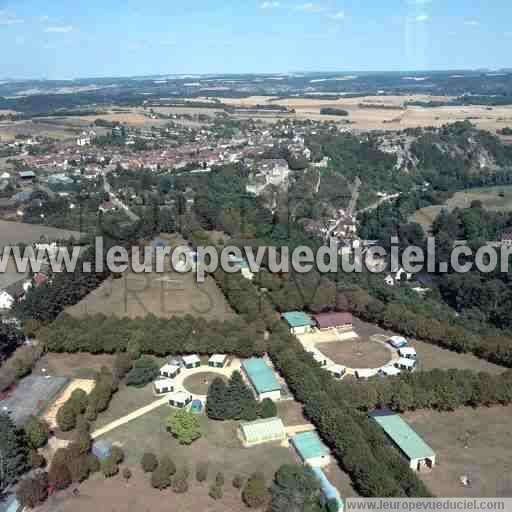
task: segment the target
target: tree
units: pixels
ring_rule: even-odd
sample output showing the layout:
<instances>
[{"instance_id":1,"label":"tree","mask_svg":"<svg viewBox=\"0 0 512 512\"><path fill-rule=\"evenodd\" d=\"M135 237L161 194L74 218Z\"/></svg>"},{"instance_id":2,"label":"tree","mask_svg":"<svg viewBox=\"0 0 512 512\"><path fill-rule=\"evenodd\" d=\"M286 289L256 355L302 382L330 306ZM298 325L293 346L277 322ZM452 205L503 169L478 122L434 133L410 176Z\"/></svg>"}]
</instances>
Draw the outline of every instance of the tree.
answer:
<instances>
[{"instance_id":1,"label":"tree","mask_svg":"<svg viewBox=\"0 0 512 512\"><path fill-rule=\"evenodd\" d=\"M80 389L75 389L68 400L70 403L73 410L76 416L84 413L88 404L88 395L84 390Z\"/></svg>"},{"instance_id":2,"label":"tree","mask_svg":"<svg viewBox=\"0 0 512 512\"><path fill-rule=\"evenodd\" d=\"M141 459L141 464L143 471L147 473L152 472L156 469L158 465L158 461L156 456L152 453L144 453Z\"/></svg>"},{"instance_id":3,"label":"tree","mask_svg":"<svg viewBox=\"0 0 512 512\"><path fill-rule=\"evenodd\" d=\"M90 471L90 466L89 461L87 455L79 455L81 456L71 458L67 464L68 469L69 469L72 481L79 483L85 480L89 477Z\"/></svg>"},{"instance_id":4,"label":"tree","mask_svg":"<svg viewBox=\"0 0 512 512\"><path fill-rule=\"evenodd\" d=\"M157 378L159 374L159 366L153 358L143 356L135 362L133 367L127 375L126 382L128 386L143 387Z\"/></svg>"},{"instance_id":5,"label":"tree","mask_svg":"<svg viewBox=\"0 0 512 512\"><path fill-rule=\"evenodd\" d=\"M271 487L271 508L272 512L311 512L320 510L321 490L320 483L313 472L308 466L300 465L282 465L276 473L273 485Z\"/></svg>"},{"instance_id":6,"label":"tree","mask_svg":"<svg viewBox=\"0 0 512 512\"><path fill-rule=\"evenodd\" d=\"M178 440L182 444L189 445L201 436L200 424L196 416L192 413L184 409L182 409L177 411L167 418L166 425L168 429Z\"/></svg>"},{"instance_id":7,"label":"tree","mask_svg":"<svg viewBox=\"0 0 512 512\"><path fill-rule=\"evenodd\" d=\"M277 408L275 404L271 399L267 398L266 398L264 399L263 399L260 405L260 414L259 414L261 418L272 418L276 416L277 416Z\"/></svg>"},{"instance_id":8,"label":"tree","mask_svg":"<svg viewBox=\"0 0 512 512\"><path fill-rule=\"evenodd\" d=\"M2 455L2 478L0 481L0 491L4 491L9 486L15 482L19 476L25 472L28 468L27 463L27 447L25 446L23 436L21 432L17 430L13 422L7 414L0 413L0 452Z\"/></svg>"},{"instance_id":9,"label":"tree","mask_svg":"<svg viewBox=\"0 0 512 512\"><path fill-rule=\"evenodd\" d=\"M39 420L36 416L30 416L25 424L24 429L28 442L29 446L34 449L37 449L43 446L47 443L49 435L49 429L48 424L43 420Z\"/></svg>"},{"instance_id":10,"label":"tree","mask_svg":"<svg viewBox=\"0 0 512 512\"><path fill-rule=\"evenodd\" d=\"M110 456L101 461L101 470L105 477L109 478L115 475L119 472L119 467L116 462L115 459Z\"/></svg>"},{"instance_id":11,"label":"tree","mask_svg":"<svg viewBox=\"0 0 512 512\"><path fill-rule=\"evenodd\" d=\"M187 473L184 469L180 469L175 475L173 479L173 483L172 487L174 492L179 494L186 493L189 487L188 484L188 477Z\"/></svg>"},{"instance_id":12,"label":"tree","mask_svg":"<svg viewBox=\"0 0 512 512\"><path fill-rule=\"evenodd\" d=\"M19 484L16 494L19 501L23 507L34 508L45 502L48 496L48 474L42 471L40 471L30 477L24 478Z\"/></svg>"},{"instance_id":13,"label":"tree","mask_svg":"<svg viewBox=\"0 0 512 512\"><path fill-rule=\"evenodd\" d=\"M209 489L209 495L212 499L217 500L222 499L223 495L223 489L215 484L212 484Z\"/></svg>"},{"instance_id":14,"label":"tree","mask_svg":"<svg viewBox=\"0 0 512 512\"><path fill-rule=\"evenodd\" d=\"M251 508L258 508L263 506L266 502L268 498L268 494L264 476L261 472L256 472L250 476L242 492L242 499L247 506Z\"/></svg>"},{"instance_id":15,"label":"tree","mask_svg":"<svg viewBox=\"0 0 512 512\"><path fill-rule=\"evenodd\" d=\"M117 352L114 362L114 368L116 375L119 379L123 379L126 375L133 367L133 362L132 355L127 352Z\"/></svg>"},{"instance_id":16,"label":"tree","mask_svg":"<svg viewBox=\"0 0 512 512\"><path fill-rule=\"evenodd\" d=\"M209 463L205 462L199 462L196 467L196 480L201 483L207 480Z\"/></svg>"},{"instance_id":17,"label":"tree","mask_svg":"<svg viewBox=\"0 0 512 512\"><path fill-rule=\"evenodd\" d=\"M218 472L216 475L215 482L217 486L221 487L224 485L225 481L225 480L224 476L222 472Z\"/></svg>"},{"instance_id":18,"label":"tree","mask_svg":"<svg viewBox=\"0 0 512 512\"><path fill-rule=\"evenodd\" d=\"M61 431L66 432L71 430L75 428L76 422L76 414L73 405L68 401L58 409L56 417L56 421L58 426Z\"/></svg>"},{"instance_id":19,"label":"tree","mask_svg":"<svg viewBox=\"0 0 512 512\"><path fill-rule=\"evenodd\" d=\"M92 444L92 440L89 431L83 428L77 429L74 434L73 439L74 444L76 444L78 451L82 454L87 454L90 450Z\"/></svg>"},{"instance_id":20,"label":"tree","mask_svg":"<svg viewBox=\"0 0 512 512\"><path fill-rule=\"evenodd\" d=\"M114 445L111 450L110 457L114 460L116 464L119 464L123 462L124 458L124 451L118 446Z\"/></svg>"},{"instance_id":21,"label":"tree","mask_svg":"<svg viewBox=\"0 0 512 512\"><path fill-rule=\"evenodd\" d=\"M87 457L87 461L89 469L90 474L93 474L99 472L101 468L101 465L99 460L96 456L92 454L88 454Z\"/></svg>"},{"instance_id":22,"label":"tree","mask_svg":"<svg viewBox=\"0 0 512 512\"><path fill-rule=\"evenodd\" d=\"M237 420L242 419L249 421L256 419L257 415L257 408L258 404L250 388L244 382L240 372L236 371L231 375L228 386L228 409L227 418Z\"/></svg>"},{"instance_id":23,"label":"tree","mask_svg":"<svg viewBox=\"0 0 512 512\"><path fill-rule=\"evenodd\" d=\"M224 380L219 377L216 377L209 386L206 405L206 411L209 418L217 420L224 420L227 418L229 397L228 396L228 389Z\"/></svg>"},{"instance_id":24,"label":"tree","mask_svg":"<svg viewBox=\"0 0 512 512\"><path fill-rule=\"evenodd\" d=\"M131 478L132 477L132 473L130 469L126 467L123 470L122 475L124 479L128 482Z\"/></svg>"},{"instance_id":25,"label":"tree","mask_svg":"<svg viewBox=\"0 0 512 512\"><path fill-rule=\"evenodd\" d=\"M31 450L28 457L28 462L31 467L35 469L41 468L45 467L46 463L46 460L44 456L40 454L35 450Z\"/></svg>"},{"instance_id":26,"label":"tree","mask_svg":"<svg viewBox=\"0 0 512 512\"><path fill-rule=\"evenodd\" d=\"M55 489L60 490L66 489L72 482L71 474L66 464L59 462L52 461L48 474L49 485Z\"/></svg>"}]
</instances>

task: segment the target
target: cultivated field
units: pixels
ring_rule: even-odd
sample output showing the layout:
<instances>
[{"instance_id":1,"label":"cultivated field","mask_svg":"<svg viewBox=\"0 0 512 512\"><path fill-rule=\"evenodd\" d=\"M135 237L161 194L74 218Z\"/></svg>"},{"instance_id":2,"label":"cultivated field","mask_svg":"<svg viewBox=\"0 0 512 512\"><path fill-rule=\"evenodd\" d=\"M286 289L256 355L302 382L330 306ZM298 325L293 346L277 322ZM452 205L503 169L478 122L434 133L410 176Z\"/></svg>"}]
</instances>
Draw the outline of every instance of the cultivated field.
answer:
<instances>
[{"instance_id":1,"label":"cultivated field","mask_svg":"<svg viewBox=\"0 0 512 512\"><path fill-rule=\"evenodd\" d=\"M25 243L39 242L43 236L47 240L69 239L72 235L77 241L81 233L75 231L67 230L46 226L0 220L0 247L2 247L24 242Z\"/></svg>"},{"instance_id":2,"label":"cultivated field","mask_svg":"<svg viewBox=\"0 0 512 512\"><path fill-rule=\"evenodd\" d=\"M48 123L38 120L38 122L28 121L18 121L12 122L8 121L0 122L0 141L10 141L14 140L16 135L44 136L59 140L63 140L74 139L81 131L73 127L65 125L64 123L60 124Z\"/></svg>"},{"instance_id":3,"label":"cultivated field","mask_svg":"<svg viewBox=\"0 0 512 512\"><path fill-rule=\"evenodd\" d=\"M512 496L512 462L510 458L512 447L512 434L510 427L512 416L512 406L474 409L464 408L452 412L440 413L432 411L421 411L405 414L405 418L435 451L438 463L430 474L420 475L433 493L438 496L451 497L465 496L472 497L481 497ZM468 488L460 485L460 478L464 475L468 476L471 484Z\"/></svg>"},{"instance_id":4,"label":"cultivated field","mask_svg":"<svg viewBox=\"0 0 512 512\"><path fill-rule=\"evenodd\" d=\"M112 368L115 356L106 354L95 355L87 353L47 353L38 361L33 371L34 375L54 375L71 379L93 379L103 366Z\"/></svg>"},{"instance_id":5,"label":"cultivated field","mask_svg":"<svg viewBox=\"0 0 512 512\"><path fill-rule=\"evenodd\" d=\"M167 318L188 314L210 320L217 320L221 321L233 318L234 314L214 281L211 277L207 277L204 283L197 283L194 273L179 274L173 271L162 273L137 274L130 272L124 273L121 279L109 279L77 304L67 309L68 314L78 317L99 313L130 318L143 317L150 313L160 317Z\"/></svg>"},{"instance_id":6,"label":"cultivated field","mask_svg":"<svg viewBox=\"0 0 512 512\"><path fill-rule=\"evenodd\" d=\"M358 131L371 130L395 130L415 127L430 126L441 126L448 123L469 119L479 127L493 132L512 123L512 106L495 107L489 108L485 106L441 107L432 108L410 107L400 110L407 101L449 101L451 97L442 97L422 95L409 95L405 96L369 96L357 98L343 98L330 100L309 98L296 98L280 99L268 96L255 96L247 98L232 98L222 99L223 103L233 106L251 107L257 105L271 104L285 106L296 110L295 118L300 119L326 120L344 122L348 119L355 124L350 125L351 129ZM343 108L349 112L349 117L329 116L319 115L322 107L332 107ZM366 104L366 108L361 108L359 104ZM277 114L274 119L280 119Z\"/></svg>"},{"instance_id":7,"label":"cultivated field","mask_svg":"<svg viewBox=\"0 0 512 512\"><path fill-rule=\"evenodd\" d=\"M469 189L465 191L456 192L444 205L434 205L423 208L415 212L411 218L411 220L422 225L425 231L429 232L434 221L443 208L450 211L456 208L469 208L473 200L478 200L482 202L484 208L493 211L507 212L512 211L512 186L497 186L495 187L485 187Z\"/></svg>"}]
</instances>

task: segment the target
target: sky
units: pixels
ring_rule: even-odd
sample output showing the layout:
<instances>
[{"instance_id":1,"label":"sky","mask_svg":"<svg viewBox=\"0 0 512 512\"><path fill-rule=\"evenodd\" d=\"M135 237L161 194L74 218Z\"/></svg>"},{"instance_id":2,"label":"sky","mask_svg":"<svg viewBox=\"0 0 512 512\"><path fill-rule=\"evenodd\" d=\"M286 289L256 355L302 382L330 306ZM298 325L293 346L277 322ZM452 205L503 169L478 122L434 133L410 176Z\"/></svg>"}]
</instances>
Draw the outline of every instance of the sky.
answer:
<instances>
[{"instance_id":1,"label":"sky","mask_svg":"<svg viewBox=\"0 0 512 512\"><path fill-rule=\"evenodd\" d=\"M281 73L297 71L382 71L464 69L512 67L512 0L504 0L286 0L122 0L52 0L48 2L37 0L0 0L0 77L62 79L83 77L213 73Z\"/></svg>"}]
</instances>

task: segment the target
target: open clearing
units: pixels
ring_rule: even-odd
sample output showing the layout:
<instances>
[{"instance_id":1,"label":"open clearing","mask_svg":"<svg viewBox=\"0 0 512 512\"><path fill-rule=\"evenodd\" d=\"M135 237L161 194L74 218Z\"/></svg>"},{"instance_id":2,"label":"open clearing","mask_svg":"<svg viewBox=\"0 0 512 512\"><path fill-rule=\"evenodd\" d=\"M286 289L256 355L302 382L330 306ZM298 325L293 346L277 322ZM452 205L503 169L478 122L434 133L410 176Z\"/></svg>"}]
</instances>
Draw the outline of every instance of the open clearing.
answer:
<instances>
[{"instance_id":1,"label":"open clearing","mask_svg":"<svg viewBox=\"0 0 512 512\"><path fill-rule=\"evenodd\" d=\"M419 370L428 371L436 368L443 369L466 369L476 371L484 371L493 374L502 373L508 369L493 364L478 358L471 354L461 354L441 348L437 346L409 338L410 345L414 347L418 354L418 366ZM361 337L363 339L375 334L384 334L388 337L398 334L391 331L387 331L375 325L364 322L356 318L353 319L354 328Z\"/></svg>"},{"instance_id":2,"label":"open clearing","mask_svg":"<svg viewBox=\"0 0 512 512\"><path fill-rule=\"evenodd\" d=\"M463 191L457 192L443 205L435 205L426 207L416 211L411 218L411 220L420 224L424 227L425 232L429 233L434 221L442 210L446 209L450 211L456 208L469 208L473 200L478 200L482 202L484 208L492 211L503 212L507 212L512 211L512 186L498 186L494 187L489 187L475 188Z\"/></svg>"},{"instance_id":3,"label":"open clearing","mask_svg":"<svg viewBox=\"0 0 512 512\"><path fill-rule=\"evenodd\" d=\"M216 320L220 321L232 319L235 315L227 303L223 295L212 278L208 276L204 283L197 283L195 274L191 272L182 274L172 271L161 273L152 272L138 274L126 271L120 279L109 278L98 288L92 292L77 304L67 309L67 313L79 318L100 313L113 316L134 318L143 317L151 313L159 317L166 318L188 314L210 320Z\"/></svg>"},{"instance_id":4,"label":"open clearing","mask_svg":"<svg viewBox=\"0 0 512 512\"><path fill-rule=\"evenodd\" d=\"M405 418L436 452L438 462L431 474L421 474L420 476L435 495L447 497L463 496L480 497L512 496L512 462L510 455L512 448L512 434L510 427L512 416L512 406L474 409L464 408L451 412L420 411L406 414ZM471 482L471 487L463 487L458 480L463 475L467 475Z\"/></svg>"},{"instance_id":5,"label":"open clearing","mask_svg":"<svg viewBox=\"0 0 512 512\"><path fill-rule=\"evenodd\" d=\"M14 122L8 121L0 123L0 141L11 141L15 139L16 135L44 136L59 140L63 140L74 139L81 131L69 125L61 124L56 124L48 122L44 122L39 119L35 122L31 120Z\"/></svg>"},{"instance_id":6,"label":"open clearing","mask_svg":"<svg viewBox=\"0 0 512 512\"><path fill-rule=\"evenodd\" d=\"M355 340L347 340L343 341L317 344L315 347L327 357L336 363L351 368L378 368L388 363L391 358L391 353L386 347L378 343L369 340L357 339Z\"/></svg>"},{"instance_id":7,"label":"open clearing","mask_svg":"<svg viewBox=\"0 0 512 512\"><path fill-rule=\"evenodd\" d=\"M115 356L106 354L96 355L85 353L46 353L37 363L32 373L36 375L52 375L74 379L93 379L100 370L102 366L112 368Z\"/></svg>"},{"instance_id":8,"label":"open clearing","mask_svg":"<svg viewBox=\"0 0 512 512\"><path fill-rule=\"evenodd\" d=\"M26 243L39 242L42 237L49 241L64 239L69 239L72 235L77 241L81 233L76 231L66 230L47 226L15 222L0 220L0 247L2 247L24 242Z\"/></svg>"},{"instance_id":9,"label":"open clearing","mask_svg":"<svg viewBox=\"0 0 512 512\"><path fill-rule=\"evenodd\" d=\"M195 395L207 395L208 389L210 385L215 378L219 378L227 383L228 379L217 373L209 372L206 369L204 372L193 375L186 377L183 383L184 389Z\"/></svg>"}]
</instances>

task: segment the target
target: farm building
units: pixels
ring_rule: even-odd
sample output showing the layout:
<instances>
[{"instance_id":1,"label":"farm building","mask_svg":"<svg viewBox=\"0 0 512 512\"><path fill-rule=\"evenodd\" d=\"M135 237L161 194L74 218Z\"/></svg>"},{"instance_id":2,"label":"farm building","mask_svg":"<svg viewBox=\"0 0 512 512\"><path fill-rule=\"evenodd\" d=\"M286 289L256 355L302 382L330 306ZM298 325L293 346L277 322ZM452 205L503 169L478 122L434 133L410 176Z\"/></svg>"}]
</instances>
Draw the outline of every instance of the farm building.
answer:
<instances>
[{"instance_id":1,"label":"farm building","mask_svg":"<svg viewBox=\"0 0 512 512\"><path fill-rule=\"evenodd\" d=\"M317 467L313 467L312 470L319 481L321 486L322 493L324 498L327 502L336 502L337 506L337 512L343 512L344 506L342 499L338 490L335 486L331 484L327 477L321 468Z\"/></svg>"},{"instance_id":2,"label":"farm building","mask_svg":"<svg viewBox=\"0 0 512 512\"><path fill-rule=\"evenodd\" d=\"M404 347L408 345L408 343L406 339L400 336L391 336L393 337L389 338L388 342L393 348L398 349Z\"/></svg>"},{"instance_id":3,"label":"farm building","mask_svg":"<svg viewBox=\"0 0 512 512\"><path fill-rule=\"evenodd\" d=\"M282 318L288 323L290 330L291 334L303 334L309 332L311 332L315 324L313 320L310 316L305 313L301 311L293 311L291 312L287 312L282 314Z\"/></svg>"},{"instance_id":4,"label":"farm building","mask_svg":"<svg viewBox=\"0 0 512 512\"><path fill-rule=\"evenodd\" d=\"M322 313L314 315L313 318L316 323L317 327L321 330L352 328L352 314L348 312L330 312L328 313Z\"/></svg>"},{"instance_id":5,"label":"farm building","mask_svg":"<svg viewBox=\"0 0 512 512\"><path fill-rule=\"evenodd\" d=\"M308 350L308 354L312 355L312 356L316 362L320 364L322 366L327 366L328 362L328 360L324 355L324 354L317 349L315 348L311 348L309 349Z\"/></svg>"},{"instance_id":6,"label":"farm building","mask_svg":"<svg viewBox=\"0 0 512 512\"><path fill-rule=\"evenodd\" d=\"M398 353L401 358L411 359L415 359L417 358L417 354L415 348L411 347L403 347L398 350Z\"/></svg>"},{"instance_id":7,"label":"farm building","mask_svg":"<svg viewBox=\"0 0 512 512\"><path fill-rule=\"evenodd\" d=\"M223 354L214 354L209 358L208 365L211 367L219 368L223 368L225 365L227 360L227 356Z\"/></svg>"},{"instance_id":8,"label":"farm building","mask_svg":"<svg viewBox=\"0 0 512 512\"><path fill-rule=\"evenodd\" d=\"M199 357L199 356L195 355L191 355L183 356L182 359L184 367L188 369L196 368L201 366L201 361Z\"/></svg>"},{"instance_id":9,"label":"farm building","mask_svg":"<svg viewBox=\"0 0 512 512\"><path fill-rule=\"evenodd\" d=\"M297 434L291 438L291 442L300 458L304 464L308 464L312 467L322 467L328 465L331 461L329 451L320 439L317 433L312 431Z\"/></svg>"},{"instance_id":10,"label":"farm building","mask_svg":"<svg viewBox=\"0 0 512 512\"><path fill-rule=\"evenodd\" d=\"M174 389L173 380L169 378L159 378L155 380L153 384L154 392L159 395L172 392Z\"/></svg>"},{"instance_id":11,"label":"farm building","mask_svg":"<svg viewBox=\"0 0 512 512\"><path fill-rule=\"evenodd\" d=\"M410 359L401 357L398 361L394 363L395 368L397 368L401 370L413 371L416 369L417 361L414 359Z\"/></svg>"},{"instance_id":12,"label":"farm building","mask_svg":"<svg viewBox=\"0 0 512 512\"><path fill-rule=\"evenodd\" d=\"M346 372L346 368L344 366L336 364L334 364L327 366L326 369L334 378L340 379L344 376Z\"/></svg>"},{"instance_id":13,"label":"farm building","mask_svg":"<svg viewBox=\"0 0 512 512\"><path fill-rule=\"evenodd\" d=\"M184 408L188 406L192 401L192 395L185 391L176 391L169 394L168 397L170 406L178 408Z\"/></svg>"},{"instance_id":14,"label":"farm building","mask_svg":"<svg viewBox=\"0 0 512 512\"><path fill-rule=\"evenodd\" d=\"M173 364L166 364L166 365L160 368L160 374L162 377L169 378L175 378L181 371L181 370L180 366L177 366Z\"/></svg>"},{"instance_id":15,"label":"farm building","mask_svg":"<svg viewBox=\"0 0 512 512\"><path fill-rule=\"evenodd\" d=\"M267 365L263 359L259 358L253 358L242 361L242 367L243 371L256 393L258 400L269 398L275 401L281 399L281 387L274 374L271 368Z\"/></svg>"},{"instance_id":16,"label":"farm building","mask_svg":"<svg viewBox=\"0 0 512 512\"><path fill-rule=\"evenodd\" d=\"M99 440L93 442L91 450L93 455L95 455L100 461L106 459L110 454L112 450L112 442L105 440Z\"/></svg>"},{"instance_id":17,"label":"farm building","mask_svg":"<svg viewBox=\"0 0 512 512\"><path fill-rule=\"evenodd\" d=\"M370 413L370 417L374 419L383 429L387 435L406 457L408 459L411 469L418 471L432 468L435 464L436 454L415 431L398 415L389 410L380 410Z\"/></svg>"},{"instance_id":18,"label":"farm building","mask_svg":"<svg viewBox=\"0 0 512 512\"><path fill-rule=\"evenodd\" d=\"M262 419L250 422L241 422L238 431L239 437L245 447L249 447L268 442L279 441L286 439L286 432L282 420L279 418L275 417L271 418Z\"/></svg>"}]
</instances>

